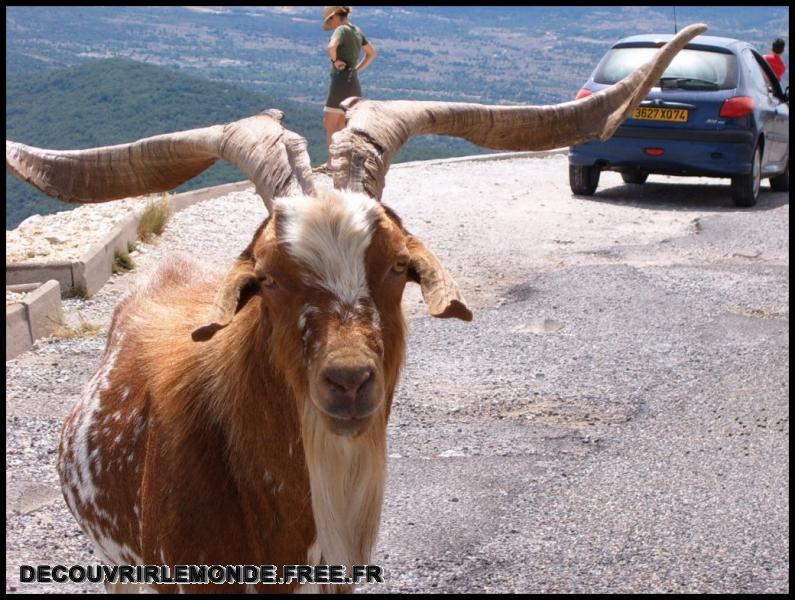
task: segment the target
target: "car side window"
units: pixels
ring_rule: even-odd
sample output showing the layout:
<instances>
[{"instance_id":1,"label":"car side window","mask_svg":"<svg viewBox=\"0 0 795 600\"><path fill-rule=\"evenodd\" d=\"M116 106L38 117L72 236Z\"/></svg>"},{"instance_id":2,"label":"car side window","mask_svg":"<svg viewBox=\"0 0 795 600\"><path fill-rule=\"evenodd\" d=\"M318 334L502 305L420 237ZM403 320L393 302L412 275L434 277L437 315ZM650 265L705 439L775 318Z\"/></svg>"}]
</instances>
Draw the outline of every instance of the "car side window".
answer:
<instances>
[{"instance_id":1,"label":"car side window","mask_svg":"<svg viewBox=\"0 0 795 600\"><path fill-rule=\"evenodd\" d=\"M744 57L744 62L746 65L753 85L761 92L766 94L771 93L780 99L783 94L779 83L774 74L766 72L769 71L762 64L763 58L748 48L743 51Z\"/></svg>"},{"instance_id":2,"label":"car side window","mask_svg":"<svg viewBox=\"0 0 795 600\"><path fill-rule=\"evenodd\" d=\"M745 49L743 52L743 64L752 85L759 91L766 94L768 90L768 81L764 78L763 73L757 64L755 59L749 49Z\"/></svg>"}]
</instances>

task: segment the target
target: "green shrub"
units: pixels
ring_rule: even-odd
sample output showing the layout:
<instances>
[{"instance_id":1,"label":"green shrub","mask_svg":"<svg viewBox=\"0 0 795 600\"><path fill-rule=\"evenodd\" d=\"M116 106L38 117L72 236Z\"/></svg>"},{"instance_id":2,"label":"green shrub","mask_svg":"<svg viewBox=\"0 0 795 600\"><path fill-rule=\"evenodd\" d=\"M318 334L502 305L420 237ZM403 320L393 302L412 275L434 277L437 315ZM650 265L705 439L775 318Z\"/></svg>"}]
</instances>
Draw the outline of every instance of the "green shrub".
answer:
<instances>
[{"instance_id":1,"label":"green shrub","mask_svg":"<svg viewBox=\"0 0 795 600\"><path fill-rule=\"evenodd\" d=\"M114 260L112 268L113 273L116 274L132 270L135 266L134 260L130 257L128 252L122 250L116 249L114 253Z\"/></svg>"}]
</instances>

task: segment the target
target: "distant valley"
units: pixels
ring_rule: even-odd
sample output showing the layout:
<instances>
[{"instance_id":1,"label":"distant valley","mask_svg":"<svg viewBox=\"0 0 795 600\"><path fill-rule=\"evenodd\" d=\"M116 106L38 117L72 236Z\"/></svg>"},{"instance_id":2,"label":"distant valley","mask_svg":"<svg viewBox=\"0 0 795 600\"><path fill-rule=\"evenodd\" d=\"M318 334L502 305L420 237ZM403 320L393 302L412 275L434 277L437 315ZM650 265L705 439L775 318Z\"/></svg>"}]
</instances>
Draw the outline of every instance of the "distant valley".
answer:
<instances>
[{"instance_id":1,"label":"distant valley","mask_svg":"<svg viewBox=\"0 0 795 600\"><path fill-rule=\"evenodd\" d=\"M6 138L40 147L54 149L76 149L123 143L158 134L213 125L232 121L258 113L268 108L283 110L285 126L307 138L312 164L319 164L327 159L327 152L321 112L311 105L274 97L220 81L214 81L162 67L125 59L98 59L75 67L47 70L40 74L11 76L6 81ZM74 206L44 195L6 171L6 228L13 228L30 215L68 210ZM436 137L415 140L406 145L396 157L396 162L473 154L486 151L462 140ZM225 161L218 161L213 167L178 188L177 192L245 179L243 173Z\"/></svg>"},{"instance_id":2,"label":"distant valley","mask_svg":"<svg viewBox=\"0 0 795 600\"><path fill-rule=\"evenodd\" d=\"M379 58L362 77L365 93L372 98L442 100L493 103L535 103L558 102L572 98L611 42L630 34L648 32L674 32L673 7L545 7L477 6L467 7L354 7L352 20L363 29L379 51ZM7 73L28 72L33 63L39 68L57 68L109 57L124 57L236 84L261 93L322 106L327 89L328 66L324 51L329 34L320 28L320 7L7 7ZM743 38L766 51L774 36L788 37L789 7L702 7L676 6L677 25L706 21L712 34Z\"/></svg>"},{"instance_id":3,"label":"distant valley","mask_svg":"<svg viewBox=\"0 0 795 600\"><path fill-rule=\"evenodd\" d=\"M285 112L285 124L308 139L313 163L323 162L326 153L321 111L327 89L328 65L323 53L329 35L320 28L320 7L16 7L6 8L7 138L50 148L79 148L130 141L146 136L238 119L274 106ZM355 7L352 21L361 26L380 52L377 61L361 77L366 96L378 99L424 99L505 104L543 104L571 100L611 41L638 32L673 32L673 7ZM766 52L772 37L788 37L789 7L676 7L678 26L702 20L710 25L710 34L744 38ZM15 226L28 215L66 209L70 206L48 198L6 174L6 228ZM453 138L419 138L406 145L395 162L478 153L485 150ZM243 178L232 166L219 164L183 187L192 188Z\"/></svg>"}]
</instances>

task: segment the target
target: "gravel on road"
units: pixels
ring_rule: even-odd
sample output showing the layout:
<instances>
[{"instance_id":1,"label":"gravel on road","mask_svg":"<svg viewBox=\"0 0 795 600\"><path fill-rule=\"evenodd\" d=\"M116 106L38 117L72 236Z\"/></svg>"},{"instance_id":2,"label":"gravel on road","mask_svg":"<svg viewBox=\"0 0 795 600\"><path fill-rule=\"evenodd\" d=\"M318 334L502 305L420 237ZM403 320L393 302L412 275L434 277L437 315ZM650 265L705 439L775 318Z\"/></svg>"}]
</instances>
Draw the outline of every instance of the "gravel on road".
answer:
<instances>
[{"instance_id":1,"label":"gravel on road","mask_svg":"<svg viewBox=\"0 0 795 600\"><path fill-rule=\"evenodd\" d=\"M429 318L416 286L408 288L403 300L410 322L408 357L389 425L389 472L380 538L373 562L385 568L385 584L364 586L363 592L789 592L788 450L789 446L789 196L764 189L757 208L733 208L726 180L651 177L643 186L624 184L617 173L603 173L600 190L591 199L570 195L565 155L550 157L392 167L383 199L446 265L476 313L471 324ZM245 246L267 212L253 192L239 192L192 206L174 215L161 239L137 247L134 272L114 276L94 298L64 301L67 318L99 324L98 337L38 340L32 350L7 363L7 551L6 592L95 592L104 589L96 584L21 584L19 565L95 563L89 545L61 498L55 467L59 430L67 413L98 364L115 302L172 251L186 252L224 270Z\"/></svg>"}]
</instances>

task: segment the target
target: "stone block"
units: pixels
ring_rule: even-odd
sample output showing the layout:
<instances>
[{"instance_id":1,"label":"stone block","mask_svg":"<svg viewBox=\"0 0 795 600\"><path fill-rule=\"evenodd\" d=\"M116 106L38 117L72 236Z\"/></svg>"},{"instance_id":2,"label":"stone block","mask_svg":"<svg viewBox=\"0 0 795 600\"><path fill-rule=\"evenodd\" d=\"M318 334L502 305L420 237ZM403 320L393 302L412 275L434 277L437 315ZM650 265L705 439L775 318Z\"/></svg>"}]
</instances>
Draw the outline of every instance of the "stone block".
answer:
<instances>
[{"instance_id":1,"label":"stone block","mask_svg":"<svg viewBox=\"0 0 795 600\"><path fill-rule=\"evenodd\" d=\"M63 320L60 287L59 283L53 279L41 285L34 291L27 294L22 303L27 306L27 311L31 337L33 341L41 337L49 336L53 331Z\"/></svg>"},{"instance_id":2,"label":"stone block","mask_svg":"<svg viewBox=\"0 0 795 600\"><path fill-rule=\"evenodd\" d=\"M72 263L64 261L56 261L58 262L38 263L15 263L6 265L6 285L17 284L39 283L50 280L55 280L59 282L62 296L69 295L74 285Z\"/></svg>"},{"instance_id":3,"label":"stone block","mask_svg":"<svg viewBox=\"0 0 795 600\"><path fill-rule=\"evenodd\" d=\"M114 247L112 243L106 242L94 246L83 256L81 260L74 264L73 275L76 290L86 297L90 297L99 291L112 274L112 266L114 258Z\"/></svg>"},{"instance_id":4,"label":"stone block","mask_svg":"<svg viewBox=\"0 0 795 600\"><path fill-rule=\"evenodd\" d=\"M7 305L6 314L6 360L12 359L30 348L33 342L29 328L26 305L19 303Z\"/></svg>"}]
</instances>

